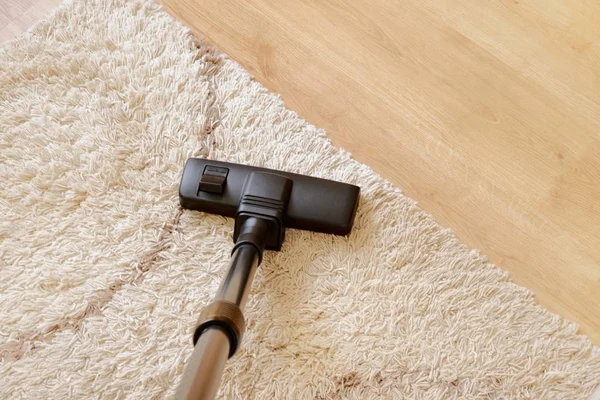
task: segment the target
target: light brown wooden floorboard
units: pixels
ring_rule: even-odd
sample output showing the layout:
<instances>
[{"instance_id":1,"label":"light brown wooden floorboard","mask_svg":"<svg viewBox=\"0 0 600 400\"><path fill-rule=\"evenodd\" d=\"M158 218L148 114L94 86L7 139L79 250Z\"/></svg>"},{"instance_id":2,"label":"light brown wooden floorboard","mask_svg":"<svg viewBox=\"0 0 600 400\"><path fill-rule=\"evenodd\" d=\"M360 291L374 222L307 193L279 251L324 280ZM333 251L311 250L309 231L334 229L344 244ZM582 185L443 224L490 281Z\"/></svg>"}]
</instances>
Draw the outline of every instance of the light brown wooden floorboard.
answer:
<instances>
[{"instance_id":1,"label":"light brown wooden floorboard","mask_svg":"<svg viewBox=\"0 0 600 400\"><path fill-rule=\"evenodd\" d=\"M539 303L579 324L595 344L600 344L600 28L600 3L593 0L560 1L556 0L506 0L489 3L470 0L388 1L304 1L162 0L165 9L244 66L266 87L281 94L289 106L310 122L327 130L331 139L412 196L443 225L452 228L463 242L484 252L497 265L510 272L515 282L534 291ZM0 0L0 21L10 21L8 27L0 28L0 41L6 40L40 19L57 0L24 1ZM2 4L19 4L8 14Z\"/></svg>"},{"instance_id":2,"label":"light brown wooden floorboard","mask_svg":"<svg viewBox=\"0 0 600 400\"><path fill-rule=\"evenodd\" d=\"M531 0L492 2L435 0L425 1L304 1L162 0L167 10L245 67L268 88L282 94L286 104L310 122L327 130L331 139L400 187L443 225L452 228L463 242L482 251L496 264L509 271L514 281L535 291L539 303L579 324L596 343L600 343L600 60L599 24L600 3L580 0L573 2Z\"/></svg>"},{"instance_id":3,"label":"light brown wooden floorboard","mask_svg":"<svg viewBox=\"0 0 600 400\"><path fill-rule=\"evenodd\" d=\"M0 0L0 44L26 31L37 22L41 20L47 16L51 10L61 3L61 0Z\"/></svg>"}]
</instances>

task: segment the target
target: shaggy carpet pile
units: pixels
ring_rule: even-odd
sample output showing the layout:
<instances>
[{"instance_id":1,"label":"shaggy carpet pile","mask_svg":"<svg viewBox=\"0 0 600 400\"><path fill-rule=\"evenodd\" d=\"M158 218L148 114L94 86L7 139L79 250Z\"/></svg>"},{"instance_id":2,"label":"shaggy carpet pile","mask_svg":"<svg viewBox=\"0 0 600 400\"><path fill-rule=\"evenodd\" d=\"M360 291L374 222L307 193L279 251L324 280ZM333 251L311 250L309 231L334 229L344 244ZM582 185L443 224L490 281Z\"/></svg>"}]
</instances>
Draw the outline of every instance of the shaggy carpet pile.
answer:
<instances>
[{"instance_id":1,"label":"shaggy carpet pile","mask_svg":"<svg viewBox=\"0 0 600 400\"><path fill-rule=\"evenodd\" d=\"M178 206L178 183L187 157L199 156L290 171L349 182L363 187L353 234L344 238L289 229L282 252L269 252L259 269L247 309L247 330L241 350L227 365L220 394L225 398L256 399L586 399L600 383L600 351L570 323L537 305L531 292L510 282L508 275L465 246L397 189L328 141L324 132L302 120L233 61L193 39L188 30L151 1L78 1L63 4L47 19L0 49L0 398L113 398L146 399L172 396L191 350L191 332L202 307L210 301L227 267L231 249L232 219L183 210Z\"/></svg>"}]
</instances>

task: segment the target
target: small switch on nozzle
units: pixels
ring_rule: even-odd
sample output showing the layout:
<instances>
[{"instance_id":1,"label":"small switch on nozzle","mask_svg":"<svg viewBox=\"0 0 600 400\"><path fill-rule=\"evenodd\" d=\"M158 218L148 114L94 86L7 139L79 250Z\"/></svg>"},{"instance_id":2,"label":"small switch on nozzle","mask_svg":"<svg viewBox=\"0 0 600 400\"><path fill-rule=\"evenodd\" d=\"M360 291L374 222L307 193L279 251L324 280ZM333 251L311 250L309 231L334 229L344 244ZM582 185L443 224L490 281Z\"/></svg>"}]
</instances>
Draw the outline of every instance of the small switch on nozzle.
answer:
<instances>
[{"instance_id":1,"label":"small switch on nozzle","mask_svg":"<svg viewBox=\"0 0 600 400\"><path fill-rule=\"evenodd\" d=\"M200 180L199 191L221 194L223 193L226 180L229 170L228 168L207 165L204 170L203 174Z\"/></svg>"}]
</instances>

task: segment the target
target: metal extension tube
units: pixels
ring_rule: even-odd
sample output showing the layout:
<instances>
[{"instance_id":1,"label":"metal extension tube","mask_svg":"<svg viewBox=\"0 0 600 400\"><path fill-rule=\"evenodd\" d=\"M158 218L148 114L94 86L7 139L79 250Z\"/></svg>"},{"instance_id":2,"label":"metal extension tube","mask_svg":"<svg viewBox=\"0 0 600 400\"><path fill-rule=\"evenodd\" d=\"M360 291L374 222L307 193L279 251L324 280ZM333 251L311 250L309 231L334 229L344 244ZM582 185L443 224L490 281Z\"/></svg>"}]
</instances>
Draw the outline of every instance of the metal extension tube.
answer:
<instances>
[{"instance_id":1,"label":"metal extension tube","mask_svg":"<svg viewBox=\"0 0 600 400\"><path fill-rule=\"evenodd\" d=\"M197 341L192 354L187 363L182 380L176 393L176 399L213 399L218 390L221 376L227 360L235 350L231 345L231 334L226 326L215 325L209 327L198 333ZM220 314L219 304L225 302L234 308L239 307L239 311L243 311L251 288L253 278L259 262L261 247L264 240L260 236L265 234L267 228L265 222L255 219L245 224L255 235L259 243L253 243L240 237L236 243L228 273L222 282L213 303L206 308L202 318L206 318L206 311L215 310L213 314L224 319L230 316L226 310ZM237 336L241 339L243 331L243 316L241 322L241 333Z\"/></svg>"}]
</instances>

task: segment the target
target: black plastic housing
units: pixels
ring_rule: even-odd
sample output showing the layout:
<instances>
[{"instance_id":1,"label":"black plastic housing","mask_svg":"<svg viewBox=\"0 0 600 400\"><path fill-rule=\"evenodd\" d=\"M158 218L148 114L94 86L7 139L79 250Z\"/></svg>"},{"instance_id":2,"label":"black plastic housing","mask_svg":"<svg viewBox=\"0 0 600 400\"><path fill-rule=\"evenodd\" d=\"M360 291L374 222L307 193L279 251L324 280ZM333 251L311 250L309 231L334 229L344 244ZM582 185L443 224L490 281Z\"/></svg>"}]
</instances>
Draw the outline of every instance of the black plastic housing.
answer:
<instances>
[{"instance_id":1,"label":"black plastic housing","mask_svg":"<svg viewBox=\"0 0 600 400\"><path fill-rule=\"evenodd\" d=\"M268 224L267 235L266 233L265 244L266 249L280 250L282 244L285 236L285 230L286 210L293 185L292 180L280 174L276 174L253 171L248 176L242 192L242 196L236 213L234 233L233 238L237 245L240 232L247 219L259 218Z\"/></svg>"},{"instance_id":2,"label":"black plastic housing","mask_svg":"<svg viewBox=\"0 0 600 400\"><path fill-rule=\"evenodd\" d=\"M238 164L195 158L191 158L186 162L179 190L180 203L185 208L232 217L236 217L246 181L252 172L260 172L280 175L292 181L290 194L284 219L285 227L321 232L339 235L346 235L351 231L355 214L358 204L360 188L354 185L318 178L286 172ZM200 181L207 166L207 170L212 171L214 167L228 169L221 193L200 190Z\"/></svg>"}]
</instances>

